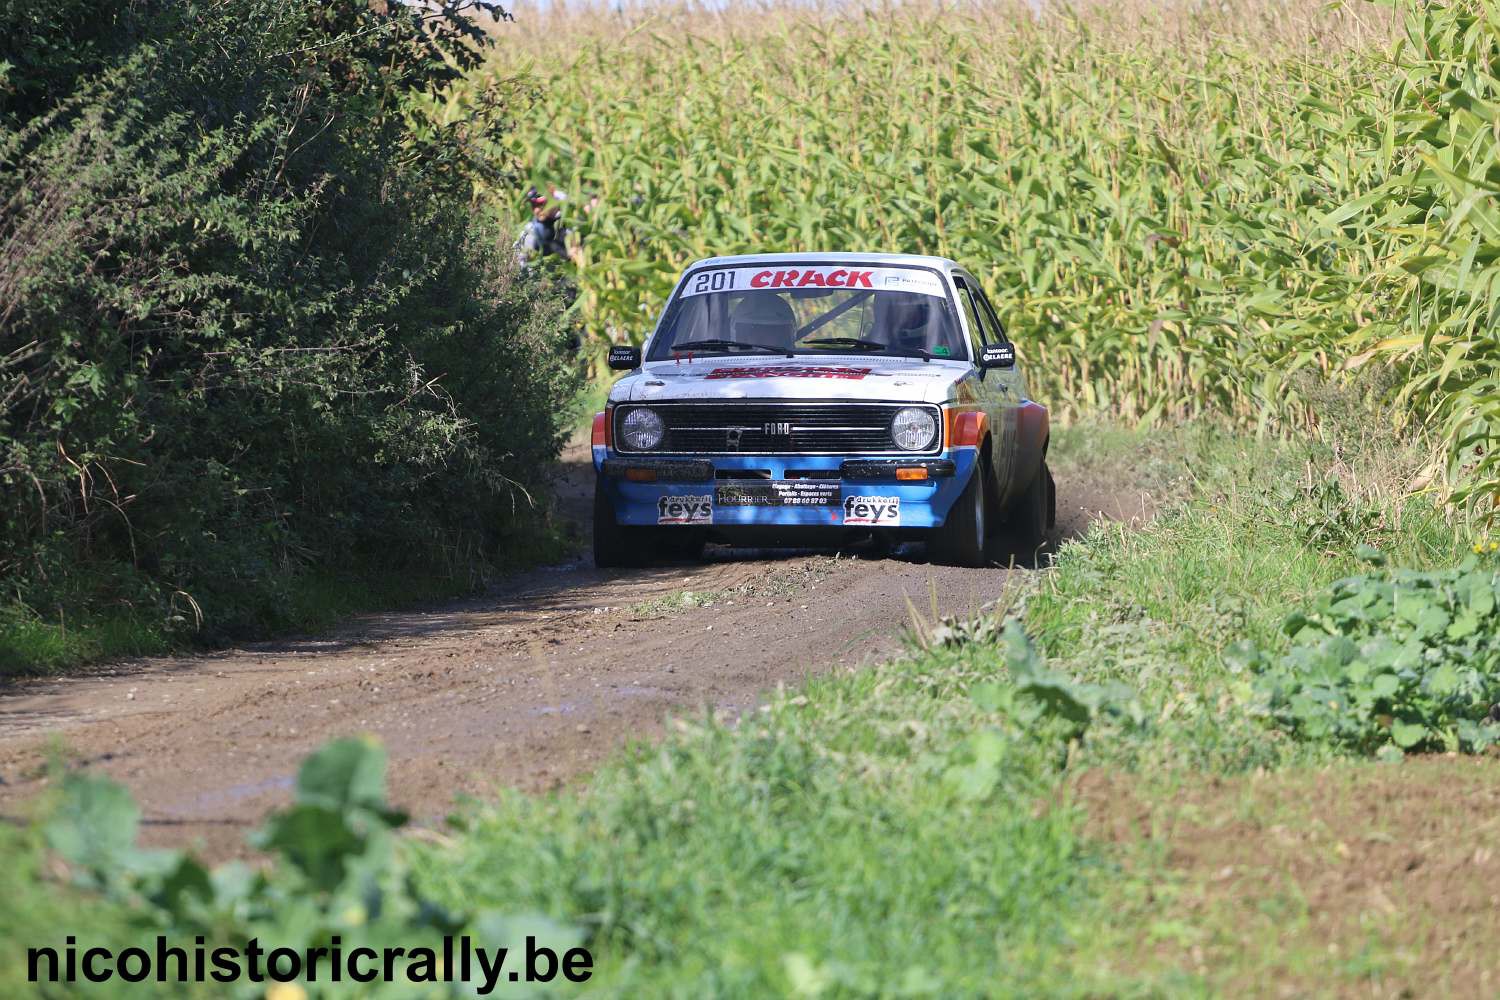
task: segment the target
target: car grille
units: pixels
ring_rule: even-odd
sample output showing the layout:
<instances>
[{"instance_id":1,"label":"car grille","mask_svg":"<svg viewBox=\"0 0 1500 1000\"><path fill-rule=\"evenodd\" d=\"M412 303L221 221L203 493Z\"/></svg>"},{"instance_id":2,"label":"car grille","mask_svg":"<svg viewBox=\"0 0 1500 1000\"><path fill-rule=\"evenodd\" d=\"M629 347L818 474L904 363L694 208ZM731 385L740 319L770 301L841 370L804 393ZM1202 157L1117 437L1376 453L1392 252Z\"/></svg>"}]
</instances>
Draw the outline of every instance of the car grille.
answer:
<instances>
[{"instance_id":1,"label":"car grille","mask_svg":"<svg viewBox=\"0 0 1500 1000\"><path fill-rule=\"evenodd\" d=\"M835 404L831 403L695 404L650 404L666 423L666 437L654 453L729 454L911 454L894 446L889 427L896 411L912 404ZM629 452L619 431L624 416L633 406L617 406L615 444L620 451ZM941 414L937 407L930 408L941 427ZM924 453L937 453L940 440Z\"/></svg>"}]
</instances>

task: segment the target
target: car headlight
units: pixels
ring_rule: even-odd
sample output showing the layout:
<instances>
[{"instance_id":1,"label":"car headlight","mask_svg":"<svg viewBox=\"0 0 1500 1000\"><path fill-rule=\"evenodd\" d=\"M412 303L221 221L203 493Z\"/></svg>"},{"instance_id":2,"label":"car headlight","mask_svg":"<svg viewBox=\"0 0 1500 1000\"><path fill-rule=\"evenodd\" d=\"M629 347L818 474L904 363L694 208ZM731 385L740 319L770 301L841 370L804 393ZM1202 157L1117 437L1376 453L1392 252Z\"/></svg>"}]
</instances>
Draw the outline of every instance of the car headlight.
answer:
<instances>
[{"instance_id":1,"label":"car headlight","mask_svg":"<svg viewBox=\"0 0 1500 1000\"><path fill-rule=\"evenodd\" d=\"M629 450L647 451L657 448L663 440L665 429L662 419L654 410L639 406L628 411L621 422L621 437Z\"/></svg>"},{"instance_id":2,"label":"car headlight","mask_svg":"<svg viewBox=\"0 0 1500 1000\"><path fill-rule=\"evenodd\" d=\"M900 449L911 451L921 451L932 447L939 427L932 411L924 408L908 407L900 410L895 414L891 427L892 438Z\"/></svg>"}]
</instances>

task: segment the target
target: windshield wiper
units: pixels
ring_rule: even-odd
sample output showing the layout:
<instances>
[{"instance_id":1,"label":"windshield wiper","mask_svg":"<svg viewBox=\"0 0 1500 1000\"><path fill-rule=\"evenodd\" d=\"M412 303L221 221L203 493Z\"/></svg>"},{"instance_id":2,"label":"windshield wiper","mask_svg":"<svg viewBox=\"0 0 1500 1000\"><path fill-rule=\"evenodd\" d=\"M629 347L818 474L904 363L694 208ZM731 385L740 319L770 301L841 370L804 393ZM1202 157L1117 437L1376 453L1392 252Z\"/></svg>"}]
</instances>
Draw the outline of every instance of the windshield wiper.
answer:
<instances>
[{"instance_id":1,"label":"windshield wiper","mask_svg":"<svg viewBox=\"0 0 1500 1000\"><path fill-rule=\"evenodd\" d=\"M865 338L840 336L806 340L802 342L802 346L825 345L884 351L888 350L889 346L885 343Z\"/></svg>"},{"instance_id":2,"label":"windshield wiper","mask_svg":"<svg viewBox=\"0 0 1500 1000\"><path fill-rule=\"evenodd\" d=\"M720 349L731 350L740 348L770 353L782 354L788 357L794 357L792 350L772 346L754 343L715 338L707 338L685 342L672 345L671 350L675 351L692 350L711 350Z\"/></svg>"},{"instance_id":3,"label":"windshield wiper","mask_svg":"<svg viewBox=\"0 0 1500 1000\"><path fill-rule=\"evenodd\" d=\"M931 352L921 348L907 348L893 349L885 343L864 338L852 337L832 337L803 341L801 346L820 345L829 345L839 347L847 347L895 354L899 356L915 356L929 362L933 356Z\"/></svg>"}]
</instances>

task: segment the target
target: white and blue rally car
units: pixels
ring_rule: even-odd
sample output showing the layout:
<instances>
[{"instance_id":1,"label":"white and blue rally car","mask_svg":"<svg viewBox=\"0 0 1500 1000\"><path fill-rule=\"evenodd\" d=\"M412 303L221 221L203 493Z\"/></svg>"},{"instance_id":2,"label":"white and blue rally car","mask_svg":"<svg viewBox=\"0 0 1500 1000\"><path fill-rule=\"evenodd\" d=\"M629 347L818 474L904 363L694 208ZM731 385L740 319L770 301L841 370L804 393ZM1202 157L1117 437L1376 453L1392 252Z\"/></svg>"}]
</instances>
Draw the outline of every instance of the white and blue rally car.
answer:
<instances>
[{"instance_id":1,"label":"white and blue rally car","mask_svg":"<svg viewBox=\"0 0 1500 1000\"><path fill-rule=\"evenodd\" d=\"M841 544L871 534L889 540L922 539L935 560L965 566L986 566L1001 545L1023 559L1045 545L1055 517L1055 489L1046 462L1050 422L1046 408L1030 398L1011 343L975 278L950 259L913 255L828 253L736 256L704 259L686 269L644 348L612 347L609 366L629 373L613 386L606 409L594 420L592 449L597 475L594 516L594 556L599 567L645 564L657 557L696 558L707 541L761 546Z\"/></svg>"}]
</instances>

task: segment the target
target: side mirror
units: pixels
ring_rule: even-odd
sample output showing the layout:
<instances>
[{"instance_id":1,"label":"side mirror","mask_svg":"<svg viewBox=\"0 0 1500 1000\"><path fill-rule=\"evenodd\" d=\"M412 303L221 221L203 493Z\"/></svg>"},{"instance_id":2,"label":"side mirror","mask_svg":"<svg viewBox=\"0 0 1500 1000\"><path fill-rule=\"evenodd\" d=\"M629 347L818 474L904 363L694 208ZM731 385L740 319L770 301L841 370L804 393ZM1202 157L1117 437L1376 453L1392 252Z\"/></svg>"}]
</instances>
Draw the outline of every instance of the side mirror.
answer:
<instances>
[{"instance_id":1,"label":"side mirror","mask_svg":"<svg viewBox=\"0 0 1500 1000\"><path fill-rule=\"evenodd\" d=\"M999 369L1012 368L1015 364L1015 353L1014 346L1010 343L990 343L982 347L978 363L981 369Z\"/></svg>"},{"instance_id":2,"label":"side mirror","mask_svg":"<svg viewBox=\"0 0 1500 1000\"><path fill-rule=\"evenodd\" d=\"M634 370L641 366L641 350L637 347L616 345L610 347L608 355L608 367L613 370L622 371Z\"/></svg>"}]
</instances>

